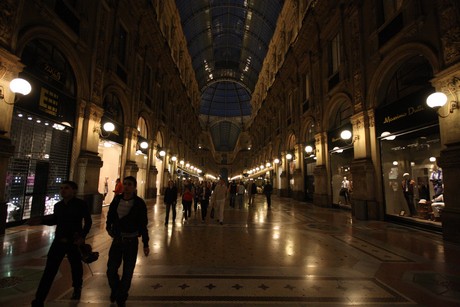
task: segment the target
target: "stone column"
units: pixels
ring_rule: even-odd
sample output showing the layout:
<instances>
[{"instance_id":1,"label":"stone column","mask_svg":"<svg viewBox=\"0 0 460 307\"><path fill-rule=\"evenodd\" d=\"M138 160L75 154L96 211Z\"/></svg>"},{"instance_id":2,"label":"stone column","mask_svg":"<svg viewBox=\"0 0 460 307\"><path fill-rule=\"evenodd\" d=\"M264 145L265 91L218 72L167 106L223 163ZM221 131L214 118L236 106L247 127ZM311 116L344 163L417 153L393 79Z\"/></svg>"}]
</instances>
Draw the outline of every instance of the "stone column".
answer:
<instances>
[{"instance_id":1,"label":"stone column","mask_svg":"<svg viewBox=\"0 0 460 307\"><path fill-rule=\"evenodd\" d=\"M5 102L13 103L15 98L14 94L9 89L9 84L12 79L16 77L19 72L23 70L23 66L20 62L20 59L6 51L7 50L0 49L0 75L4 75L0 80L0 86L3 86L2 93L5 97L0 100L0 112L1 116L0 125L0 209L0 234L4 234L6 227L7 209L8 195L5 194L8 179L7 172L10 159L13 155L14 151L14 147L10 138L10 133L13 111L13 105Z\"/></svg>"},{"instance_id":2,"label":"stone column","mask_svg":"<svg viewBox=\"0 0 460 307\"><path fill-rule=\"evenodd\" d=\"M300 143L295 145L295 152L294 154L296 166L294 172L293 176L294 182L293 194L292 197L297 200L302 201L303 201L305 197L304 184L304 173L303 169L304 165L304 152L303 148L304 148L303 144Z\"/></svg>"},{"instance_id":3,"label":"stone column","mask_svg":"<svg viewBox=\"0 0 460 307\"><path fill-rule=\"evenodd\" d=\"M316 205L325 207L327 206L331 206L330 196L329 195L330 185L329 178L327 170L327 133L323 132L315 135L315 154L317 158L314 172L315 190L313 202Z\"/></svg>"},{"instance_id":4,"label":"stone column","mask_svg":"<svg viewBox=\"0 0 460 307\"><path fill-rule=\"evenodd\" d=\"M448 96L448 103L437 111L442 117L439 118L442 149L438 161L438 165L442 168L443 174L445 208L444 209L441 217L443 229L443 236L446 241L460 243L460 200L460 190L458 187L458 176L460 173L460 115L459 103L460 93L460 75L458 72L460 69L460 64L457 64L438 74L433 81L435 88L439 91L443 92Z\"/></svg>"},{"instance_id":5,"label":"stone column","mask_svg":"<svg viewBox=\"0 0 460 307\"><path fill-rule=\"evenodd\" d=\"M288 197L289 195L288 186L289 188L289 181L288 183L289 178L288 174L289 168L288 161L286 157L286 152L282 152L280 162L282 166L282 171L280 175L280 188L279 186L280 192L280 196L284 197Z\"/></svg>"},{"instance_id":6,"label":"stone column","mask_svg":"<svg viewBox=\"0 0 460 307\"><path fill-rule=\"evenodd\" d=\"M157 194L157 188L156 183L158 171L155 165L151 165L149 169L148 178L149 176L149 184L147 190L147 198L156 198Z\"/></svg>"},{"instance_id":7,"label":"stone column","mask_svg":"<svg viewBox=\"0 0 460 307\"><path fill-rule=\"evenodd\" d=\"M361 111L351 117L351 122L353 126L353 137L354 159L351 165L352 183L352 213L355 218L363 220L379 218L379 212L375 196L376 185L375 176L375 171L371 155L371 146L370 141L371 137L369 127L371 126L369 118L365 112Z\"/></svg>"},{"instance_id":8,"label":"stone column","mask_svg":"<svg viewBox=\"0 0 460 307\"><path fill-rule=\"evenodd\" d=\"M136 156L135 156L137 148L138 132L137 128L133 127L125 127L125 134L126 138L125 142L126 152L126 162L124 166L124 177L128 176L132 176L136 178L139 168L135 160Z\"/></svg>"},{"instance_id":9,"label":"stone column","mask_svg":"<svg viewBox=\"0 0 460 307\"><path fill-rule=\"evenodd\" d=\"M81 102L81 107L78 121L80 124L79 129L76 133L81 136L81 149L77 160L74 180L79 185L78 196L86 200L93 214L101 213L103 197L98 190L98 184L100 172L103 163L98 153L99 137L100 121L103 113L103 109L94 103L89 103Z\"/></svg>"}]
</instances>

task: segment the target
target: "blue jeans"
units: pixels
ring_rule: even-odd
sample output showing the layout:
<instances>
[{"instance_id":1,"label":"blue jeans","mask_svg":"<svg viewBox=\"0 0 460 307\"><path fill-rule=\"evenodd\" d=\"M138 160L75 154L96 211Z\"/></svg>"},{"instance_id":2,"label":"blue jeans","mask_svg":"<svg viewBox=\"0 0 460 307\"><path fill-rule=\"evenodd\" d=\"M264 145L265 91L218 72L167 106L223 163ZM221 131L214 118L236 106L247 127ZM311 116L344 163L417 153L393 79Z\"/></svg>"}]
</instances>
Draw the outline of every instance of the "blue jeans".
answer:
<instances>
[{"instance_id":1,"label":"blue jeans","mask_svg":"<svg viewBox=\"0 0 460 307\"><path fill-rule=\"evenodd\" d=\"M136 263L138 250L138 237L130 238L123 238L119 237L113 239L113 241L109 251L109 257L107 265L107 278L113 295L117 302L124 302L128 297L128 292L130 288L132 278ZM123 260L123 266L121 280L118 271L121 264Z\"/></svg>"}]
</instances>

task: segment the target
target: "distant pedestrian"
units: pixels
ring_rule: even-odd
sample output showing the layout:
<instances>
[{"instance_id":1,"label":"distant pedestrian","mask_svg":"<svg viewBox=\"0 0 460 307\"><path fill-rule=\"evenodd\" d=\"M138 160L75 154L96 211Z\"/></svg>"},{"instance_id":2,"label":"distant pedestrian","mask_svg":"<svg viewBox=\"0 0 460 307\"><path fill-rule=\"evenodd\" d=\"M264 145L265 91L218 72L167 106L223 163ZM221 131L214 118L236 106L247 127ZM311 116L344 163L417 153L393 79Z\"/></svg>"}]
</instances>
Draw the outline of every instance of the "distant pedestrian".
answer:
<instances>
[{"instance_id":1,"label":"distant pedestrian","mask_svg":"<svg viewBox=\"0 0 460 307\"><path fill-rule=\"evenodd\" d=\"M263 193L265 194L267 201L267 207L270 208L271 206L271 196L273 189L272 185L271 184L268 180L264 186Z\"/></svg>"},{"instance_id":2,"label":"distant pedestrian","mask_svg":"<svg viewBox=\"0 0 460 307\"><path fill-rule=\"evenodd\" d=\"M220 179L213 192L212 197L211 195L213 205L215 209L217 216L217 222L219 222L222 226L223 224L225 203L227 198L227 188L224 180Z\"/></svg>"},{"instance_id":3,"label":"distant pedestrian","mask_svg":"<svg viewBox=\"0 0 460 307\"><path fill-rule=\"evenodd\" d=\"M169 225L168 224L170 212L172 208L172 219L173 225L174 225L176 217L176 213L177 193L178 193L177 189L172 180L169 180L168 185L169 186L165 189L164 198L164 203L166 207L165 226Z\"/></svg>"}]
</instances>

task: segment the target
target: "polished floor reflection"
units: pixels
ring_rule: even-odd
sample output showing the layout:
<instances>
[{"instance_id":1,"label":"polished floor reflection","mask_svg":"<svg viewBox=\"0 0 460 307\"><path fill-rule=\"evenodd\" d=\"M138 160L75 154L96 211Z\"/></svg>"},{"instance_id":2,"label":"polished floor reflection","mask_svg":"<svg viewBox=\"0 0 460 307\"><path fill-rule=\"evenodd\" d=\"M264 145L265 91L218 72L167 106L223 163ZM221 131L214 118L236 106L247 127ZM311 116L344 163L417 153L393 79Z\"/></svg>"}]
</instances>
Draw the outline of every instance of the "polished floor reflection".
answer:
<instances>
[{"instance_id":1,"label":"polished floor reflection","mask_svg":"<svg viewBox=\"0 0 460 307\"><path fill-rule=\"evenodd\" d=\"M417 230L386 222L352 220L349 211L318 207L284 198L272 197L272 208L268 211L264 196L257 195L255 205L241 209L226 208L222 225L211 219L202 224L199 210L186 222L181 220L182 212L178 205L178 216L174 225L164 226L165 209L161 200L148 202L151 253L147 258L139 253L135 274L127 303L128 306L157 306L186 304L197 306L246 306L250 305L291 306L307 305L312 306L370 305L377 306L410 305L437 306L460 306L460 246L443 242L440 234ZM49 245L53 239L54 227L42 226L20 226L8 229L2 240L3 246L1 259L0 302L1 306L28 306L32 299L44 266ZM72 292L69 265L64 260L45 306L110 306L108 285L105 274L110 239L104 225L107 208L103 208L103 215L93 216L94 224L87 241L101 254L99 260L86 268L81 302L74 302L69 299Z\"/></svg>"}]
</instances>

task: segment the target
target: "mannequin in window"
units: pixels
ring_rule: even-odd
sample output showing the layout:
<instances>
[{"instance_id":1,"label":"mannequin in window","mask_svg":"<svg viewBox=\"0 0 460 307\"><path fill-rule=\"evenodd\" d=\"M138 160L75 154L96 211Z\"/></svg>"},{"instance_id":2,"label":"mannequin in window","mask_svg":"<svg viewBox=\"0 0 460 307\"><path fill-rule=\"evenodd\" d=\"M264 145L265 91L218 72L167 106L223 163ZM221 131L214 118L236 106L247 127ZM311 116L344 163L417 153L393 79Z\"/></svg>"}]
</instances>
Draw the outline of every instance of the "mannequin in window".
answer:
<instances>
[{"instance_id":1,"label":"mannequin in window","mask_svg":"<svg viewBox=\"0 0 460 307\"><path fill-rule=\"evenodd\" d=\"M339 194L339 195L343 197L345 201L345 205L348 205L349 201L350 181L349 183L349 181L345 175L341 183L341 188Z\"/></svg>"},{"instance_id":2,"label":"mannequin in window","mask_svg":"<svg viewBox=\"0 0 460 307\"><path fill-rule=\"evenodd\" d=\"M402 189L403 193L411 214L411 216L415 216L417 215L417 211L415 207L414 200L414 189L415 181L411 179L410 178L410 174L408 173L404 173L403 176L402 185Z\"/></svg>"},{"instance_id":3,"label":"mannequin in window","mask_svg":"<svg viewBox=\"0 0 460 307\"><path fill-rule=\"evenodd\" d=\"M443 210L445 206L443 196L443 186L442 184L440 188L439 188L441 191L439 195L434 197L432 201L431 206L433 211L433 215L436 220L437 220L440 218L440 214L442 210Z\"/></svg>"},{"instance_id":4,"label":"mannequin in window","mask_svg":"<svg viewBox=\"0 0 460 307\"><path fill-rule=\"evenodd\" d=\"M442 170L435 165L430 176L430 181L432 182L435 195L435 198L443 193L442 183L443 185L443 177Z\"/></svg>"}]
</instances>

